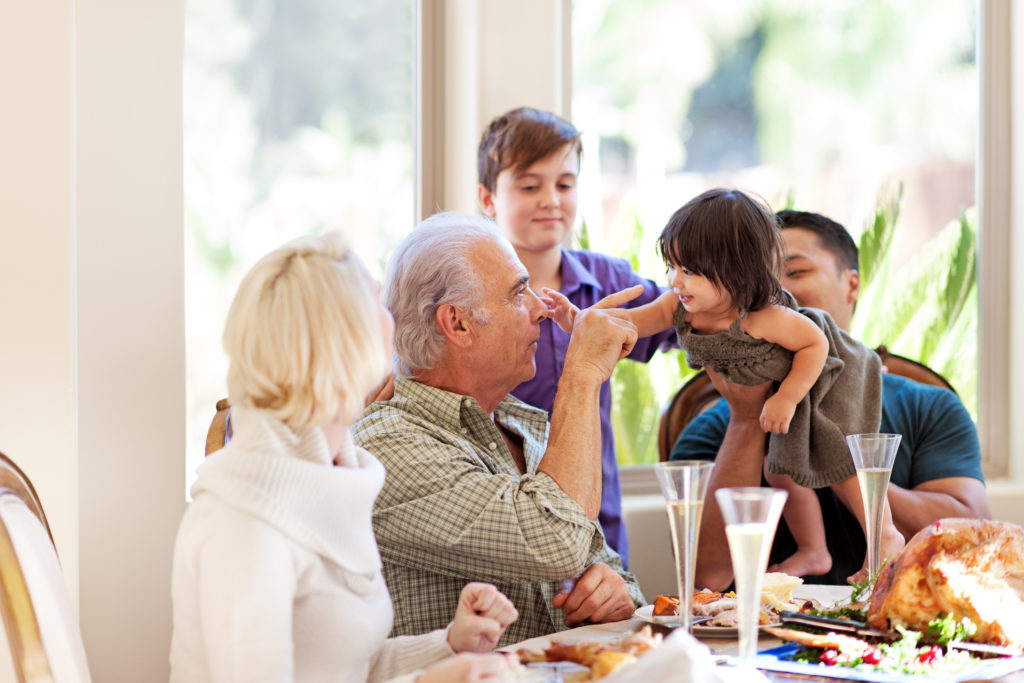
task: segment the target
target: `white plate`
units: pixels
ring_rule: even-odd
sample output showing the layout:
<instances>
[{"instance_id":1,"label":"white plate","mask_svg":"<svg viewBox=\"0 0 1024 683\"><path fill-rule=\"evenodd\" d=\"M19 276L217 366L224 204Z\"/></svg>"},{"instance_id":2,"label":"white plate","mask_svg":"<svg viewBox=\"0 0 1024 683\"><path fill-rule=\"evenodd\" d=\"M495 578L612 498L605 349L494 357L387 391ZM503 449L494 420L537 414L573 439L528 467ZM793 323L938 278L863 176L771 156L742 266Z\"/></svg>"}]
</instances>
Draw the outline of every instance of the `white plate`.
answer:
<instances>
[{"instance_id":1,"label":"white plate","mask_svg":"<svg viewBox=\"0 0 1024 683\"><path fill-rule=\"evenodd\" d=\"M730 627L706 626L696 624L691 627L691 632L695 637L712 638L735 638L739 636L736 628ZM634 616L646 622L669 627L678 627L680 624L677 616L653 616L653 605L646 605L635 610Z\"/></svg>"},{"instance_id":2,"label":"white plate","mask_svg":"<svg viewBox=\"0 0 1024 683\"><path fill-rule=\"evenodd\" d=\"M634 611L634 616L649 623L667 626L679 627L680 623L678 615L662 616L653 616L654 604L649 604L638 608Z\"/></svg>"}]
</instances>

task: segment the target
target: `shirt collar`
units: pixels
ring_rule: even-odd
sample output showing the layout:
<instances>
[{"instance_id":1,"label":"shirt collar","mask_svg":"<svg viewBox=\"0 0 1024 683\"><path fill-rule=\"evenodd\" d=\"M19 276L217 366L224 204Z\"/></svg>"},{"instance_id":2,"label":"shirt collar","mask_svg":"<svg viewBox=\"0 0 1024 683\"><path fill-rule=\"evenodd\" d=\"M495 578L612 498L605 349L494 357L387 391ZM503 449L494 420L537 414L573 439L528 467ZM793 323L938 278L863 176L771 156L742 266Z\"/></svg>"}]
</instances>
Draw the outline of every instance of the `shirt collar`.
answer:
<instances>
[{"instance_id":1,"label":"shirt collar","mask_svg":"<svg viewBox=\"0 0 1024 683\"><path fill-rule=\"evenodd\" d=\"M590 286L600 293L604 291L602 283L587 269L573 252L562 249L561 276L561 285L562 293L568 295L574 293L584 286Z\"/></svg>"}]
</instances>

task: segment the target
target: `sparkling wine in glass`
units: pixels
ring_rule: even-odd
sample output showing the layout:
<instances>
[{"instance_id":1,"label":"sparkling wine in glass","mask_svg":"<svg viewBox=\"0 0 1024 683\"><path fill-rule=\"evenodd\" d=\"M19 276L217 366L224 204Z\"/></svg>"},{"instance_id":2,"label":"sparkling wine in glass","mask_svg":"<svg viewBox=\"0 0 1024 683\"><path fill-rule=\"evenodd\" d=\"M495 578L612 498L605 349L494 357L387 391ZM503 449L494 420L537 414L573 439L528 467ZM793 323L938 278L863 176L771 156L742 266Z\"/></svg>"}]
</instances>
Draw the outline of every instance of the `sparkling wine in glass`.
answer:
<instances>
[{"instance_id":1,"label":"sparkling wine in glass","mask_svg":"<svg viewBox=\"0 0 1024 683\"><path fill-rule=\"evenodd\" d=\"M880 553L883 513L892 466L901 438L900 434L867 433L848 435L846 439L854 460L864 506L869 579L877 575L881 563Z\"/></svg>"},{"instance_id":2,"label":"sparkling wine in glass","mask_svg":"<svg viewBox=\"0 0 1024 683\"><path fill-rule=\"evenodd\" d=\"M788 494L782 489L754 487L721 488L714 492L725 523L734 576L737 601L739 642L739 663L751 666L756 655L763 579L779 519Z\"/></svg>"},{"instance_id":3,"label":"sparkling wine in glass","mask_svg":"<svg viewBox=\"0 0 1024 683\"><path fill-rule=\"evenodd\" d=\"M692 601L694 589L694 574L700 524L710 474L714 466L712 462L683 460L657 463L655 467L665 499L674 552L679 599L680 626L688 632L692 625Z\"/></svg>"}]
</instances>

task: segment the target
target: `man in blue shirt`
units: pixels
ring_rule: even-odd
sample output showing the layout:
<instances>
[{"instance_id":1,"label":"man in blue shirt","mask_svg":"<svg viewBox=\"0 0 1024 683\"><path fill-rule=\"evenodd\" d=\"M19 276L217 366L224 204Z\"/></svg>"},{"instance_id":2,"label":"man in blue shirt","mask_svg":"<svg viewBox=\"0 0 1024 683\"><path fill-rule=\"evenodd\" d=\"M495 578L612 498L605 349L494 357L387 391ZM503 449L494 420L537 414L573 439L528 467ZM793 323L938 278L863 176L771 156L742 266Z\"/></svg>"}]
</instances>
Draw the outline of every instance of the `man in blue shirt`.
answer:
<instances>
[{"instance_id":1,"label":"man in blue shirt","mask_svg":"<svg viewBox=\"0 0 1024 683\"><path fill-rule=\"evenodd\" d=\"M903 434L892 473L888 495L895 525L908 538L926 525L944 517L991 517L981 469L981 453L974 423L954 392L892 375L883 375L881 432ZM721 487L766 485L762 473L767 438L757 422L765 399L771 392L770 384L748 387L730 384L709 371L712 380L724 398L687 425L674 446L670 459L706 459L716 461L704 509L696 572L696 585L721 591L733 581L728 545L706 541L724 538L724 524L712 492ZM786 252L781 281L801 305L827 310L842 329L848 330L860 288L857 247L843 226L819 214L782 210L778 215ZM804 578L813 583L842 584L862 566L866 547L863 532L855 518L827 488L818 490L833 567L826 575ZM776 535L770 563L781 561L796 549L783 520Z\"/></svg>"}]
</instances>

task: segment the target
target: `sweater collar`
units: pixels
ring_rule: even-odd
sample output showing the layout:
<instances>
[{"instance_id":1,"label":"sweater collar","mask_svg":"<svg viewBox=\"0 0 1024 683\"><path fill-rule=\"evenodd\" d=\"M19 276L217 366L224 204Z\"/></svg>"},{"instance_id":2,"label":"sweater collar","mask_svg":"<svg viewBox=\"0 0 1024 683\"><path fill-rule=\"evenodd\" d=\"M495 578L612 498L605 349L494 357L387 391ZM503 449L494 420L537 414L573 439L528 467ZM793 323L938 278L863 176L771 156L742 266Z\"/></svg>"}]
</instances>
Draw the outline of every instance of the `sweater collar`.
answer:
<instances>
[{"instance_id":1,"label":"sweater collar","mask_svg":"<svg viewBox=\"0 0 1024 683\"><path fill-rule=\"evenodd\" d=\"M349 436L336 457L332 459L323 430L318 427L291 428L262 411L235 406L232 413L234 436L227 446L209 457L200 467L192 492L193 497L208 494L276 528L298 544L352 572L367 574L379 572L381 565L371 521L373 504L383 484L384 472L382 465L368 452L355 446Z\"/></svg>"}]
</instances>

